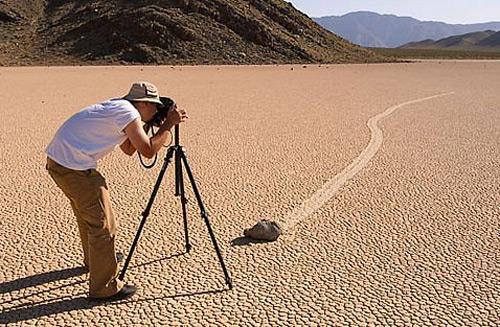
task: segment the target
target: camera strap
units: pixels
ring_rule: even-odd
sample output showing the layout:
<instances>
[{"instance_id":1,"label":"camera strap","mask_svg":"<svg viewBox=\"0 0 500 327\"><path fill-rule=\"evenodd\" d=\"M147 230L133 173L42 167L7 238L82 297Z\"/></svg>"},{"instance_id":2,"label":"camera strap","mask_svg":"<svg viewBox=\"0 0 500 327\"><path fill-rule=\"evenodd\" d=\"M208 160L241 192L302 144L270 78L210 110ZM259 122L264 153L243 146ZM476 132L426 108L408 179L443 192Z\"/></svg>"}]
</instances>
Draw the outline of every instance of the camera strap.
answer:
<instances>
[{"instance_id":1,"label":"camera strap","mask_svg":"<svg viewBox=\"0 0 500 327\"><path fill-rule=\"evenodd\" d=\"M143 159L141 154L137 151L139 159L140 162L143 167L147 169L150 169L154 167L157 161L158 154L155 154L154 158L151 164L146 164ZM147 136L149 133L150 130L153 137L155 134L154 130L152 126L148 124L145 125L145 131Z\"/></svg>"}]
</instances>

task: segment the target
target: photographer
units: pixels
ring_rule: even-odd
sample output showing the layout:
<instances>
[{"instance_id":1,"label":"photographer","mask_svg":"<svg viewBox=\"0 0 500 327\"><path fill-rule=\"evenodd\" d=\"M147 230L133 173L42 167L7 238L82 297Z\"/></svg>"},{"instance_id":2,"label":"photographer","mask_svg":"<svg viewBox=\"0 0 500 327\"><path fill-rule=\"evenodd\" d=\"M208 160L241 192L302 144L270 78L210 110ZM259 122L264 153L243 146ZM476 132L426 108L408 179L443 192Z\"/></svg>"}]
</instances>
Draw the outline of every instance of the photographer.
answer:
<instances>
[{"instance_id":1,"label":"photographer","mask_svg":"<svg viewBox=\"0 0 500 327\"><path fill-rule=\"evenodd\" d=\"M47 170L54 181L70 201L73 211L76 216L84 254L84 265L88 268L90 275L90 285L89 298L96 300L117 300L131 297L136 291L135 286L124 283L117 278L118 268L115 249L116 224L105 179L97 170L97 161L120 145L121 150L128 155L138 152L148 158L152 158L171 137L170 129L188 118L186 112L178 108L174 103L166 115L160 116L159 129L154 136L148 137L141 121L147 123L153 120L159 109L164 109L157 89L153 84L146 82L133 83L128 94L124 98L113 99L87 107L69 118L59 129L46 150L47 156Z\"/></svg>"}]
</instances>

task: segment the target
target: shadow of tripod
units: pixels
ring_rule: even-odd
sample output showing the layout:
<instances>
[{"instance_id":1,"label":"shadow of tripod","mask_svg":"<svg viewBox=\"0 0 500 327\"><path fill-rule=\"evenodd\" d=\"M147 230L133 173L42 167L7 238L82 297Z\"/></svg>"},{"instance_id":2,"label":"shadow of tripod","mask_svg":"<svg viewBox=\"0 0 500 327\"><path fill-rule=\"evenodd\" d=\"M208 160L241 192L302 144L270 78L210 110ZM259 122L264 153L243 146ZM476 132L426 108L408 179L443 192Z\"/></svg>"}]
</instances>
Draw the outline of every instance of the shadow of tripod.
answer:
<instances>
[{"instance_id":1,"label":"shadow of tripod","mask_svg":"<svg viewBox=\"0 0 500 327\"><path fill-rule=\"evenodd\" d=\"M184 148L180 145L179 138L179 126L176 124L175 129L174 144L168 148L163 164L149 200L147 204L146 208L142 214L143 217L140 223L135 237L119 277L120 280L124 280L125 275L143 229L160 186L169 164L175 159L175 196L180 197L184 227L185 239L185 248L188 254L191 249L191 245L189 242L189 237L187 215L187 200L185 196L183 168L187 174L201 212L201 216L205 223L225 278L225 282L231 290L232 288L232 281L225 265L216 239L207 214L200 194L186 156Z\"/></svg>"}]
</instances>

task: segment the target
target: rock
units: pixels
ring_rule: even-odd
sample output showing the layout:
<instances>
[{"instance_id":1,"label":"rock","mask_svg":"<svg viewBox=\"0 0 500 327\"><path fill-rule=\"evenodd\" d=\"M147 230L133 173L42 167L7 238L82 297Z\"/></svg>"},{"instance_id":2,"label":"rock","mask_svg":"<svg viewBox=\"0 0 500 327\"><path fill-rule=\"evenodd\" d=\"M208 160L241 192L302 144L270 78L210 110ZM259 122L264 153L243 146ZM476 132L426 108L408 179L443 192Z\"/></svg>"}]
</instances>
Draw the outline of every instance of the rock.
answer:
<instances>
[{"instance_id":1,"label":"rock","mask_svg":"<svg viewBox=\"0 0 500 327\"><path fill-rule=\"evenodd\" d=\"M278 223L269 220L263 219L256 224L252 227L244 230L244 235L247 237L258 240L273 241L277 240L278 237L282 234L282 230Z\"/></svg>"},{"instance_id":2,"label":"rock","mask_svg":"<svg viewBox=\"0 0 500 327\"><path fill-rule=\"evenodd\" d=\"M10 11L4 11L0 10L0 21L10 23L17 22L21 20L21 19L20 15L14 12Z\"/></svg>"}]
</instances>

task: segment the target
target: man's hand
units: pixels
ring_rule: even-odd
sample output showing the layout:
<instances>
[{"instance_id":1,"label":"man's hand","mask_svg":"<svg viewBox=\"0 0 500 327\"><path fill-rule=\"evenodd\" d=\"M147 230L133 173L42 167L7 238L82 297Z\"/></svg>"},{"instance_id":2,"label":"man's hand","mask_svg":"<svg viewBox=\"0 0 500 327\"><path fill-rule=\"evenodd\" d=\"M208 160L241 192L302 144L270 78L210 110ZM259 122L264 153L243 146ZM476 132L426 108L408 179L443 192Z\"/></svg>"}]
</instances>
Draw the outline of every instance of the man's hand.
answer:
<instances>
[{"instance_id":1,"label":"man's hand","mask_svg":"<svg viewBox=\"0 0 500 327\"><path fill-rule=\"evenodd\" d=\"M169 110L166 118L162 125L165 124L169 124L170 126L174 126L180 123L185 121L188 117L186 111L177 107L177 104L174 103L171 109Z\"/></svg>"}]
</instances>

